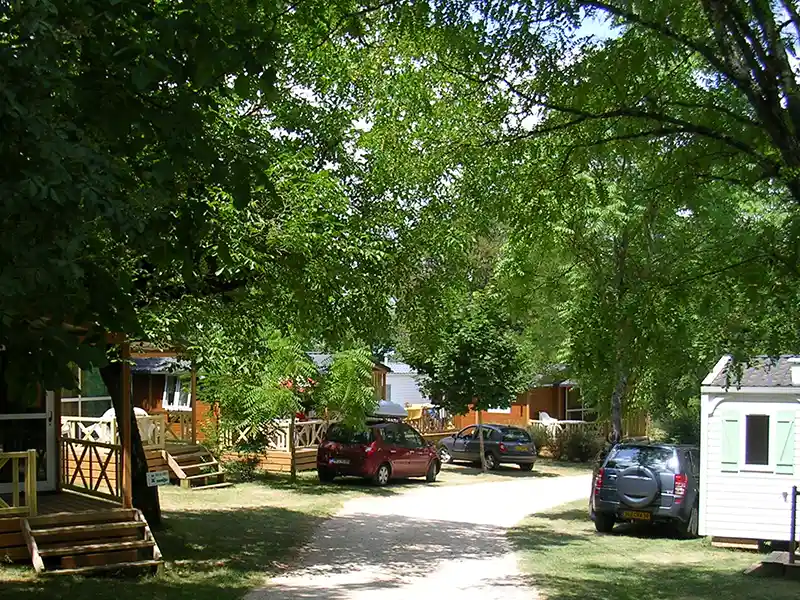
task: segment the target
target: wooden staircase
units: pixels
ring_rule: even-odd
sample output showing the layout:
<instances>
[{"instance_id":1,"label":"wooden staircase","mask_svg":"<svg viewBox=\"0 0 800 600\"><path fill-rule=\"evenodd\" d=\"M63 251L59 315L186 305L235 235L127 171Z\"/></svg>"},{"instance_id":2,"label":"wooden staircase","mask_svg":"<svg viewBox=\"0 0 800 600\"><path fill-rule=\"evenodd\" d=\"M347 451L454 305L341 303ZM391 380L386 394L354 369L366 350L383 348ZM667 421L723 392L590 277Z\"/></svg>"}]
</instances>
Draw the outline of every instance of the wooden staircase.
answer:
<instances>
[{"instance_id":1,"label":"wooden staircase","mask_svg":"<svg viewBox=\"0 0 800 600\"><path fill-rule=\"evenodd\" d=\"M177 480L182 488L195 490L229 487L233 484L225 481L225 473L218 462L207 448L201 445L182 445L180 446L169 446L164 452L165 459L173 478Z\"/></svg>"},{"instance_id":2,"label":"wooden staircase","mask_svg":"<svg viewBox=\"0 0 800 600\"><path fill-rule=\"evenodd\" d=\"M156 572L162 565L161 553L145 519L139 509L110 509L102 511L51 514L44 516L21 519L21 533L37 573L48 575L82 575L106 572Z\"/></svg>"}]
</instances>

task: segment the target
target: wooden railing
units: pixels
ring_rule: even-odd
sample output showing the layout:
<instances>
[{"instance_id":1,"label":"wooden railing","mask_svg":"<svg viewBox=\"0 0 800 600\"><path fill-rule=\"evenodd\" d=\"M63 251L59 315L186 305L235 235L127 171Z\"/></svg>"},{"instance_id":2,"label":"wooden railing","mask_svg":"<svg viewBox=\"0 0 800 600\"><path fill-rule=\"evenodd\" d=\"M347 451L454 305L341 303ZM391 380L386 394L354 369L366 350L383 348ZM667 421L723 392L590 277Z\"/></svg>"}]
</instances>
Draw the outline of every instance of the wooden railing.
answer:
<instances>
[{"instance_id":1,"label":"wooden railing","mask_svg":"<svg viewBox=\"0 0 800 600\"><path fill-rule=\"evenodd\" d=\"M267 449L289 451L289 420L275 420L257 426L221 423L221 436L223 445L229 448L234 448L246 445L262 446ZM313 448L319 445L331 421L317 420L295 421L295 449Z\"/></svg>"},{"instance_id":2,"label":"wooden railing","mask_svg":"<svg viewBox=\"0 0 800 600\"><path fill-rule=\"evenodd\" d=\"M62 471L62 487L68 489L111 500L121 501L120 462L120 445L73 438L62 437L61 443Z\"/></svg>"},{"instance_id":3,"label":"wooden railing","mask_svg":"<svg viewBox=\"0 0 800 600\"><path fill-rule=\"evenodd\" d=\"M97 442L105 444L119 444L119 440L117 428L117 423L115 418L110 419L62 416L61 437L84 441ZM168 428L166 422L167 417L162 413L145 416L137 416L137 424L143 446L148 449L165 449Z\"/></svg>"},{"instance_id":4,"label":"wooden railing","mask_svg":"<svg viewBox=\"0 0 800 600\"><path fill-rule=\"evenodd\" d=\"M428 433L439 433L451 431L455 431L456 428L452 417L448 415L443 417L438 414L432 415L424 409L418 416L406 418L405 422L412 426L424 435Z\"/></svg>"},{"instance_id":5,"label":"wooden railing","mask_svg":"<svg viewBox=\"0 0 800 600\"><path fill-rule=\"evenodd\" d=\"M22 452L0 452L0 470L10 463L11 471L11 504L0 498L0 517L15 516L36 516L38 511L37 480L37 453L35 449ZM24 473L24 483L20 483L20 473Z\"/></svg>"},{"instance_id":6,"label":"wooden railing","mask_svg":"<svg viewBox=\"0 0 800 600\"><path fill-rule=\"evenodd\" d=\"M554 437L561 434L575 430L586 430L595 432L600 436L602 433L602 423L590 422L579 420L550 420L546 421L534 420L530 420L530 425L536 427L540 427L545 429L550 437Z\"/></svg>"},{"instance_id":7,"label":"wooden railing","mask_svg":"<svg viewBox=\"0 0 800 600\"><path fill-rule=\"evenodd\" d=\"M166 425L165 434L167 442L171 442L188 443L192 442L193 436L193 432L192 413L187 411L166 412Z\"/></svg>"}]
</instances>

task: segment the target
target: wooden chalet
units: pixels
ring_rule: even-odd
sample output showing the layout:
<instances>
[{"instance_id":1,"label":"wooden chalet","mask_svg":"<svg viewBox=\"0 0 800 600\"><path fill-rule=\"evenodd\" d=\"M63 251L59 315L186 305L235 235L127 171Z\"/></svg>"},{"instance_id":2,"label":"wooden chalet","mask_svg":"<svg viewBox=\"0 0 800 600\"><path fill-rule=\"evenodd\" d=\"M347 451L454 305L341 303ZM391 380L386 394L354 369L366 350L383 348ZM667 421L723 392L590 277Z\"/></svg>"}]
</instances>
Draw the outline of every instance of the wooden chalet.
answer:
<instances>
[{"instance_id":1,"label":"wooden chalet","mask_svg":"<svg viewBox=\"0 0 800 600\"><path fill-rule=\"evenodd\" d=\"M162 563L160 550L142 513L132 505L131 422L128 418L114 439L103 441L72 436L70 430L61 429L61 390L40 392L32 403L11 397L3 385L0 394L0 560L29 562L41 574L86 574L105 571L156 571ZM122 409L131 410L130 379L130 363L122 362ZM123 358L129 355L128 344L122 342Z\"/></svg>"}]
</instances>

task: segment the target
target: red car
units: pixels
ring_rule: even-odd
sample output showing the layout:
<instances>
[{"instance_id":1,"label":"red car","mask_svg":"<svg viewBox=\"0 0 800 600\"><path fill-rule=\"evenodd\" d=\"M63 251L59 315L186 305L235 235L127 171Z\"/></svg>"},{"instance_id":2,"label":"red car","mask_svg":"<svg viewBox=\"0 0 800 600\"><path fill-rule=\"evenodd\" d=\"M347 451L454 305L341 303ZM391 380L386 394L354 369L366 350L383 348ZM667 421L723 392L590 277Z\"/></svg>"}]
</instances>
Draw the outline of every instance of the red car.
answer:
<instances>
[{"instance_id":1,"label":"red car","mask_svg":"<svg viewBox=\"0 0 800 600\"><path fill-rule=\"evenodd\" d=\"M435 447L427 442L415 429L405 423L391 422L371 423L363 430L350 429L341 424L331 425L317 451L317 470L321 482L330 482L338 475L352 475L371 479L376 485L384 486L392 479L424 476L428 482L434 482L441 466Z\"/></svg>"}]
</instances>

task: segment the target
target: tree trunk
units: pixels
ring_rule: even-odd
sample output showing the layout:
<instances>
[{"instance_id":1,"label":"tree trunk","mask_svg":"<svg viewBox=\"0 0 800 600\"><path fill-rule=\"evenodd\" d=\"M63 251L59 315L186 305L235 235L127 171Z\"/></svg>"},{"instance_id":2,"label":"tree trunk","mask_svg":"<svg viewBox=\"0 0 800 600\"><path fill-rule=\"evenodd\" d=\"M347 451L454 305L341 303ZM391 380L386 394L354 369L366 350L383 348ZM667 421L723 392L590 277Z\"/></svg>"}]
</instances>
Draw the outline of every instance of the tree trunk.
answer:
<instances>
[{"instance_id":1,"label":"tree trunk","mask_svg":"<svg viewBox=\"0 0 800 600\"><path fill-rule=\"evenodd\" d=\"M478 425L479 447L480 455L481 467L484 472L487 471L486 459L485 454L485 448L483 432L483 426L482 411L478 410L477 412L478 418Z\"/></svg>"},{"instance_id":2,"label":"tree trunk","mask_svg":"<svg viewBox=\"0 0 800 600\"><path fill-rule=\"evenodd\" d=\"M291 483L296 483L296 459L295 436L295 426L296 414L293 412L291 416L289 425L288 442L290 457L290 479Z\"/></svg>"},{"instance_id":3,"label":"tree trunk","mask_svg":"<svg viewBox=\"0 0 800 600\"><path fill-rule=\"evenodd\" d=\"M612 427L611 442L615 444L619 442L622 438L622 400L627 384L627 376L624 372L620 374L611 397L611 417Z\"/></svg>"},{"instance_id":4,"label":"tree trunk","mask_svg":"<svg viewBox=\"0 0 800 600\"><path fill-rule=\"evenodd\" d=\"M127 418L131 420L132 485L133 505L142 511L150 526L155 528L161 524L161 516L159 499L157 487L148 487L146 478L148 470L148 466L132 404L129 415L122 414L122 368L121 363L112 363L100 369L101 376L111 397L115 412L118 432L123 432L123 419Z\"/></svg>"}]
</instances>

